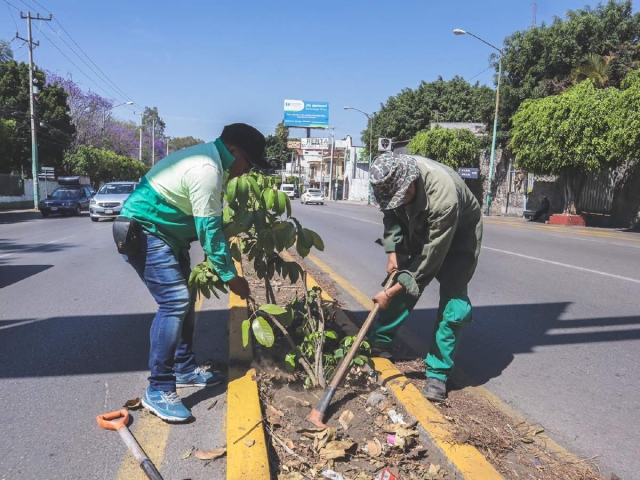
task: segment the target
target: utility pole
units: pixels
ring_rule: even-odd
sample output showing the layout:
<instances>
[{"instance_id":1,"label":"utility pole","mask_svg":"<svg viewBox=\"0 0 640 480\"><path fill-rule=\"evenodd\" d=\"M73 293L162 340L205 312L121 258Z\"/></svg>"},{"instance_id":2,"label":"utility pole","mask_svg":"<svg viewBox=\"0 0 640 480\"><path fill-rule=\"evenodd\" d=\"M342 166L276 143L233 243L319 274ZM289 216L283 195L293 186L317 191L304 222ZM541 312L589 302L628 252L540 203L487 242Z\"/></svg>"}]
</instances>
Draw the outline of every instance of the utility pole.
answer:
<instances>
[{"instance_id":1,"label":"utility pole","mask_svg":"<svg viewBox=\"0 0 640 480\"><path fill-rule=\"evenodd\" d=\"M168 156L170 152L169 153L170 147L170 137L167 136L166 139L166 152L165 156Z\"/></svg>"},{"instance_id":2,"label":"utility pole","mask_svg":"<svg viewBox=\"0 0 640 480\"><path fill-rule=\"evenodd\" d=\"M152 166L155 165L155 115L152 119Z\"/></svg>"},{"instance_id":3,"label":"utility pole","mask_svg":"<svg viewBox=\"0 0 640 480\"><path fill-rule=\"evenodd\" d=\"M142 137L143 139L142 123L143 113L136 113L134 110L134 115L139 115L141 119L140 123L139 132L139 161L142 162Z\"/></svg>"},{"instance_id":4,"label":"utility pole","mask_svg":"<svg viewBox=\"0 0 640 480\"><path fill-rule=\"evenodd\" d=\"M35 101L34 96L37 92L33 91L36 87L34 83L34 71L33 52L34 46L39 46L39 42L33 42L31 24L32 20L52 21L51 13L48 18L41 17L38 12L34 18L29 11L26 16L20 11L21 19L27 19L28 37L27 39L19 37L16 31L16 38L24 41L28 43L29 51L29 77L30 99L31 121L32 145L32 169L34 196L34 209L38 209L39 199L38 160L37 141Z\"/></svg>"},{"instance_id":5,"label":"utility pole","mask_svg":"<svg viewBox=\"0 0 640 480\"><path fill-rule=\"evenodd\" d=\"M332 198L332 191L333 193L332 184L332 175L334 162L335 140L335 127L332 127L332 136L331 155L330 159L329 180L329 189L328 194L329 198Z\"/></svg>"}]
</instances>

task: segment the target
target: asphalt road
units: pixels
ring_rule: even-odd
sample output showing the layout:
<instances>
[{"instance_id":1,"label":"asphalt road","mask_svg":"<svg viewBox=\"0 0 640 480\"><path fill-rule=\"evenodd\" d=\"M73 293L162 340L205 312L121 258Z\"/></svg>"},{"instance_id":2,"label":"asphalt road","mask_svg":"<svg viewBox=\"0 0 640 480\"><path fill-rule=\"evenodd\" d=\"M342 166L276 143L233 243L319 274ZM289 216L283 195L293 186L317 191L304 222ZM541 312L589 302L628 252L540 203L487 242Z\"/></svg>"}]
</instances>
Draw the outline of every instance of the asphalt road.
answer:
<instances>
[{"instance_id":1,"label":"asphalt road","mask_svg":"<svg viewBox=\"0 0 640 480\"><path fill-rule=\"evenodd\" d=\"M111 222L92 223L87 216L43 219L36 213L18 214L0 213L0 479L125 479L146 478L125 454L126 448L116 433L100 429L95 422L96 415L121 408L126 400L142 396L147 385L149 328L157 306L131 267L118 255L112 240ZM170 426L151 415L136 410L131 428L166 479L197 479L224 478L225 459L218 460L207 465L192 456L182 461L181 456L193 448L210 449L224 446L226 442L223 424L226 408L224 385L208 389L182 389L181 394L197 419L190 424ZM195 350L200 362L210 359L225 373L227 357L226 327L228 316L226 301L205 301L197 321ZM202 260L202 251L193 247L192 263Z\"/></svg>"},{"instance_id":2,"label":"asphalt road","mask_svg":"<svg viewBox=\"0 0 640 480\"><path fill-rule=\"evenodd\" d=\"M585 457L597 456L604 473L614 472L624 479L640 479L640 387L640 316L638 310L640 291L640 235L599 230L575 229L491 218L485 220L483 251L469 294L474 305L474 322L465 329L457 366L532 421L543 426L553 438L575 454ZM370 296L378 291L386 268L386 255L374 241L382 235L381 214L373 207L343 203L303 206L296 200L292 213L304 225L322 235L326 248L316 256L361 291ZM425 291L403 330L403 338L416 349L426 354L437 307L437 281ZM364 308L343 292L342 299L350 310L362 313Z\"/></svg>"}]
</instances>

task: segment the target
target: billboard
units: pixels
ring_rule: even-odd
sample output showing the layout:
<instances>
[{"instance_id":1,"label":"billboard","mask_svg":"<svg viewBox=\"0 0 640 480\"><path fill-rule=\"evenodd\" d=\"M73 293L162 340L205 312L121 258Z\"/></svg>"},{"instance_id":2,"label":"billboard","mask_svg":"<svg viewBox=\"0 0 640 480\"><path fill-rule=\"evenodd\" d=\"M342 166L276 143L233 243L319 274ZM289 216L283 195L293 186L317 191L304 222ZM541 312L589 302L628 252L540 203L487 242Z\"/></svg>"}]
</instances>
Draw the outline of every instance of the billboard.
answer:
<instances>
[{"instance_id":1,"label":"billboard","mask_svg":"<svg viewBox=\"0 0 640 480\"><path fill-rule=\"evenodd\" d=\"M290 127L315 128L328 128L329 124L329 106L327 102L309 101L286 99L284 101L284 125Z\"/></svg>"},{"instance_id":2,"label":"billboard","mask_svg":"<svg viewBox=\"0 0 640 480\"><path fill-rule=\"evenodd\" d=\"M301 148L301 142L299 141L288 141L287 144L287 148L290 149L297 149Z\"/></svg>"},{"instance_id":3,"label":"billboard","mask_svg":"<svg viewBox=\"0 0 640 480\"><path fill-rule=\"evenodd\" d=\"M307 150L329 150L329 138L312 137L310 138L301 138L301 148Z\"/></svg>"}]
</instances>

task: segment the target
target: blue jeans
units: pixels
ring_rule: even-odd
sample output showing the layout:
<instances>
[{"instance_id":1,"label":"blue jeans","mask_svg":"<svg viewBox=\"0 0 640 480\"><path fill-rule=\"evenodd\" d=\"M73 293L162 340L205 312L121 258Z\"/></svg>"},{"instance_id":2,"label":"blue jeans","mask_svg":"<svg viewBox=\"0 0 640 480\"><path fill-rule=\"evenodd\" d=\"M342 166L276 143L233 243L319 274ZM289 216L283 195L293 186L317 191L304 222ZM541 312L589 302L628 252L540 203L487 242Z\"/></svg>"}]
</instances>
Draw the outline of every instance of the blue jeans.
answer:
<instances>
[{"instance_id":1,"label":"blue jeans","mask_svg":"<svg viewBox=\"0 0 640 480\"><path fill-rule=\"evenodd\" d=\"M151 374L149 380L151 388L158 391L176 391L175 373L183 374L192 372L197 366L192 350L195 321L194 305L195 301L195 291L192 296L187 284L190 273L190 257L185 249L177 259L168 245L159 238L144 231L143 248L139 256L122 256L133 267L156 301L159 307L152 324L150 334L150 345L149 366Z\"/></svg>"}]
</instances>

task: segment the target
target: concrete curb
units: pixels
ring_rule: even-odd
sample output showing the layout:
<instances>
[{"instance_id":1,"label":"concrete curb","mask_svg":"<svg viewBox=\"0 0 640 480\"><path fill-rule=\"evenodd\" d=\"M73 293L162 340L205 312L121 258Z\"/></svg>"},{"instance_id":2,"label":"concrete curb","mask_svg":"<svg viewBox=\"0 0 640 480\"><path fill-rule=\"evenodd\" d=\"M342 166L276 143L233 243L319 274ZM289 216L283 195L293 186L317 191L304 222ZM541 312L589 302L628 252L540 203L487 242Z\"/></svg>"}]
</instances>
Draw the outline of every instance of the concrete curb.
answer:
<instances>
[{"instance_id":1,"label":"concrete curb","mask_svg":"<svg viewBox=\"0 0 640 480\"><path fill-rule=\"evenodd\" d=\"M229 298L229 308L230 314L228 326L229 356L226 427L227 445L227 480L270 480L270 474L266 438L263 423L255 369L251 368L253 357L251 344L245 349L242 344L241 325L242 321L248 318L247 303L231 292ZM241 274L243 268L236 262L237 271Z\"/></svg>"},{"instance_id":2,"label":"concrete curb","mask_svg":"<svg viewBox=\"0 0 640 480\"><path fill-rule=\"evenodd\" d=\"M444 417L401 372L396 369L388 359L380 358L372 358L376 370L379 374L384 385L389 388L396 399L420 424L432 439L441 452L462 475L466 480L504 480L504 478L486 459L475 447L469 445L452 443L450 431L445 427L448 423Z\"/></svg>"}]
</instances>

